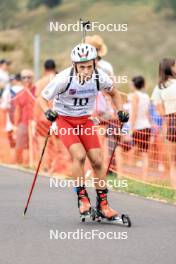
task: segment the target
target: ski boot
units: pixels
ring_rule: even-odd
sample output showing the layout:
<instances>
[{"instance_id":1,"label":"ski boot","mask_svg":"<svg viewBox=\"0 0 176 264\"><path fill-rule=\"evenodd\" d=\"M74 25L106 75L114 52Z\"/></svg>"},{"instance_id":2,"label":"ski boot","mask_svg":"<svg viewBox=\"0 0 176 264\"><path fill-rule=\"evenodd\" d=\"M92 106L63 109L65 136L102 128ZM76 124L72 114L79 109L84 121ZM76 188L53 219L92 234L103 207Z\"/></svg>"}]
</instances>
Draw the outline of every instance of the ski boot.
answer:
<instances>
[{"instance_id":1,"label":"ski boot","mask_svg":"<svg viewBox=\"0 0 176 264\"><path fill-rule=\"evenodd\" d=\"M128 216L123 214L121 215L116 211L110 207L109 207L107 199L108 188L104 190L97 190L97 203L95 208L92 208L91 212L91 216L93 221L111 223L125 225L129 227L131 226L131 222L129 217Z\"/></svg>"},{"instance_id":2,"label":"ski boot","mask_svg":"<svg viewBox=\"0 0 176 264\"><path fill-rule=\"evenodd\" d=\"M91 207L90 200L88 196L88 194L85 188L85 186L81 186L83 187L77 187L78 202L78 206L80 214L80 215L82 222L84 222L86 218L90 217L91 213Z\"/></svg>"},{"instance_id":3,"label":"ski boot","mask_svg":"<svg viewBox=\"0 0 176 264\"><path fill-rule=\"evenodd\" d=\"M107 195L108 191L107 189L103 190L96 190L97 192L97 201L96 208L97 212L101 218L105 218L109 220L113 219L114 217L118 216L119 213L113 209L109 207L109 205L107 199Z\"/></svg>"}]
</instances>

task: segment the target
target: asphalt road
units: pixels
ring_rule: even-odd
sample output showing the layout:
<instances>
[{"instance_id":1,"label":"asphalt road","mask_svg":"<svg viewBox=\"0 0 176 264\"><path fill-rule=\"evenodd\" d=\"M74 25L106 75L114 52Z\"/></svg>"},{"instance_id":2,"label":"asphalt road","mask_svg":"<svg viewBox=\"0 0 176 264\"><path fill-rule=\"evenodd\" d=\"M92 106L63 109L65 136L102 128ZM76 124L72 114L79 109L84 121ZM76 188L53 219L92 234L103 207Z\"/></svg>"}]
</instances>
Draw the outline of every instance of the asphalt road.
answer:
<instances>
[{"instance_id":1,"label":"asphalt road","mask_svg":"<svg viewBox=\"0 0 176 264\"><path fill-rule=\"evenodd\" d=\"M76 195L70 188L49 188L49 178L45 177L39 177L27 214L24 218L23 213L24 207L33 177L32 174L15 170L0 167L0 264L53 264L57 263L62 264L94 263L99 264L115 263L124 264L176 264L176 207L174 206L121 193L111 192L109 198L111 206L123 212L127 212L130 216L134 225L130 228L108 224L102 224L90 222L81 223L79 217L76 200ZM82 236L89 233L89 238L94 231L94 239L86 239ZM95 194L93 190L89 190L93 203ZM109 232L114 235L114 239L107 239ZM81 239L77 239L79 234ZM97 234L101 235L99 238Z\"/></svg>"}]
</instances>

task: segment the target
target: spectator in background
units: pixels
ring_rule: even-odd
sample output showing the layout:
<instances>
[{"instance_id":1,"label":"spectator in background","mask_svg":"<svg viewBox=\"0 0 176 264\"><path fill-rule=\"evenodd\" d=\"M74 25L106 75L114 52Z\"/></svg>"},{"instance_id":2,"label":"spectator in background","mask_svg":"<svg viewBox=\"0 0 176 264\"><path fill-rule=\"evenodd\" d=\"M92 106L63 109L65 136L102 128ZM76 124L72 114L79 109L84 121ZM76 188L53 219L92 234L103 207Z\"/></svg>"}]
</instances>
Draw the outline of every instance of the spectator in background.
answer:
<instances>
[{"instance_id":1,"label":"spectator in background","mask_svg":"<svg viewBox=\"0 0 176 264\"><path fill-rule=\"evenodd\" d=\"M36 82L35 85L36 88L35 93L36 99L41 93L41 92L46 86L55 76L57 72L56 69L56 65L54 60L53 59L49 59L44 62L44 73L43 77ZM34 116L36 123L36 135L39 136L46 137L48 132L48 130L51 124L48 120L47 121L43 112L40 108L38 104L35 104L34 112Z\"/></svg>"},{"instance_id":2,"label":"spectator in background","mask_svg":"<svg viewBox=\"0 0 176 264\"><path fill-rule=\"evenodd\" d=\"M163 135L163 119L161 115L157 112L156 107L153 103L154 102L151 102L149 110L152 123L152 128L151 146L151 150L152 158L151 158L154 162L153 166L154 165L157 165L159 171L161 172L165 170L164 162L165 156L165 149L163 143L164 140Z\"/></svg>"},{"instance_id":3,"label":"spectator in background","mask_svg":"<svg viewBox=\"0 0 176 264\"><path fill-rule=\"evenodd\" d=\"M41 92L46 86L55 76L57 72L56 71L56 65L54 60L53 59L49 59L44 62L44 76L35 83L36 90L35 91L35 95L37 99L40 94L41 94ZM40 108L38 104L35 104L34 111L34 115L36 123L36 129L35 127L36 133L37 135L46 137L49 128L51 124L46 118L43 112Z\"/></svg>"},{"instance_id":4,"label":"spectator in background","mask_svg":"<svg viewBox=\"0 0 176 264\"><path fill-rule=\"evenodd\" d=\"M133 143L141 153L142 157L143 178L146 178L148 174L148 150L150 141L151 133L151 126L149 110L150 104L150 99L145 89L145 81L143 77L141 76L137 76L132 79L131 85L132 93L129 94L129 101L130 105L129 110L130 117L129 122L129 133L133 140Z\"/></svg>"},{"instance_id":5,"label":"spectator in background","mask_svg":"<svg viewBox=\"0 0 176 264\"><path fill-rule=\"evenodd\" d=\"M40 108L38 104L35 104L34 110L35 130L35 135L37 136L37 140L38 148L41 153L41 147L43 144L42 142L47 135L49 129L51 125L51 122L47 120L43 112ZM43 77L36 82L35 87L36 85L36 89L35 93L37 99L41 92L46 86L55 76L57 72L56 69L56 64L54 60L53 59L49 59L44 62L44 73ZM54 160L53 156L54 150L54 145L55 141L53 136L48 143L48 147L44 158L46 160L43 162L44 166L44 170L47 171L52 171L52 164L54 164Z\"/></svg>"},{"instance_id":6,"label":"spectator in background","mask_svg":"<svg viewBox=\"0 0 176 264\"><path fill-rule=\"evenodd\" d=\"M10 119L10 117L9 112L10 114L11 101L10 88L9 69L11 62L7 60L4 59L0 61L0 105L3 123L4 128L6 132L9 143L11 148L14 148L15 146L15 142L13 136L13 125Z\"/></svg>"},{"instance_id":7,"label":"spectator in background","mask_svg":"<svg viewBox=\"0 0 176 264\"><path fill-rule=\"evenodd\" d=\"M14 98L18 93L19 92L23 89L22 81L21 78L21 74L19 73L15 74L14 74L10 76L10 88L11 98Z\"/></svg>"},{"instance_id":8,"label":"spectator in background","mask_svg":"<svg viewBox=\"0 0 176 264\"><path fill-rule=\"evenodd\" d=\"M0 59L0 99L1 97L3 92L5 88L9 83L9 67L11 63L9 60L2 59L1 61Z\"/></svg>"},{"instance_id":9,"label":"spectator in background","mask_svg":"<svg viewBox=\"0 0 176 264\"><path fill-rule=\"evenodd\" d=\"M86 36L85 41L86 43L90 44L96 48L98 56L97 59L97 66L101 69L107 74L112 77L113 77L114 73L113 68L111 64L105 60L101 59L107 54L108 50L107 47L104 42L102 38L98 35L95 35L91 36Z\"/></svg>"},{"instance_id":10,"label":"spectator in background","mask_svg":"<svg viewBox=\"0 0 176 264\"><path fill-rule=\"evenodd\" d=\"M12 124L12 130L8 132L8 137L10 145L13 149L15 147L14 130L14 120L15 106L13 102L15 97L23 88L21 81L21 75L18 73L10 76L10 80L9 91L8 91L10 95L10 100L8 112L10 120L10 121Z\"/></svg>"},{"instance_id":11,"label":"spectator in background","mask_svg":"<svg viewBox=\"0 0 176 264\"><path fill-rule=\"evenodd\" d=\"M113 79L114 72L111 64L105 60L101 59L107 54L108 50L107 47L104 42L102 38L98 35L95 35L91 36L87 36L86 35L85 42L95 47L97 51L98 56L96 60L97 67L104 71L109 76ZM98 94L95 107L96 111L101 119L101 117L104 119L110 119L113 115L113 110L110 102L103 92L99 91Z\"/></svg>"},{"instance_id":12,"label":"spectator in background","mask_svg":"<svg viewBox=\"0 0 176 264\"><path fill-rule=\"evenodd\" d=\"M166 58L162 59L159 65L159 78L158 85L154 88L151 99L153 99L152 100L156 106L159 113L164 116L165 120L166 120L167 130L167 135L166 135L168 151L168 155L170 162L170 177L171 183L173 187L176 187L176 59L170 58Z\"/></svg>"},{"instance_id":13,"label":"spectator in background","mask_svg":"<svg viewBox=\"0 0 176 264\"><path fill-rule=\"evenodd\" d=\"M16 138L16 162L20 164L28 165L29 159L28 155L29 143L29 133L28 129L29 123L33 118L33 111L35 100L35 87L33 84L33 74L32 70L28 69L24 69L21 73L22 84L24 88L15 96L14 101L15 109L14 122L17 127Z\"/></svg>"},{"instance_id":14,"label":"spectator in background","mask_svg":"<svg viewBox=\"0 0 176 264\"><path fill-rule=\"evenodd\" d=\"M55 76L57 72L56 69L56 65L54 60L53 59L49 59L44 62L44 73L43 77L36 82L35 85L36 88L35 93L37 99L41 92L46 86ZM48 121L46 121L46 119L43 113L39 107L37 103L35 106L34 114L35 112L35 117L38 123L37 124L37 130L39 133L39 134L44 132L39 130L43 130L44 129L42 124L45 123L44 125L44 127L46 123L48 123ZM46 133L44 133L46 136L48 129L45 129ZM42 123L40 123L40 120L42 120ZM40 125L41 125L41 129L40 129Z\"/></svg>"},{"instance_id":15,"label":"spectator in background","mask_svg":"<svg viewBox=\"0 0 176 264\"><path fill-rule=\"evenodd\" d=\"M55 76L57 72L56 69L56 64L54 60L53 59L49 59L45 61L43 67L44 65L44 73L42 78L40 79L35 83L36 89L35 93L36 97L38 97L42 90Z\"/></svg>"},{"instance_id":16,"label":"spectator in background","mask_svg":"<svg viewBox=\"0 0 176 264\"><path fill-rule=\"evenodd\" d=\"M112 106L111 98L105 93L101 91L99 91L96 99L95 106L95 114L102 122L102 124L105 124L106 120L108 122L107 129L109 128L113 129L117 127L117 118L115 114L114 115L114 110ZM96 48L98 56L96 60L97 67L104 71L113 81L114 76L114 72L113 67L109 62L101 58L103 57L107 54L108 50L108 49L102 38L98 35L94 35L92 36L86 36L85 41L86 43L90 44ZM110 136L110 134L107 138L108 150L108 155L111 156L113 150L116 143L117 138L118 137L114 135ZM115 158L113 158L112 163L113 166L115 166Z\"/></svg>"}]
</instances>

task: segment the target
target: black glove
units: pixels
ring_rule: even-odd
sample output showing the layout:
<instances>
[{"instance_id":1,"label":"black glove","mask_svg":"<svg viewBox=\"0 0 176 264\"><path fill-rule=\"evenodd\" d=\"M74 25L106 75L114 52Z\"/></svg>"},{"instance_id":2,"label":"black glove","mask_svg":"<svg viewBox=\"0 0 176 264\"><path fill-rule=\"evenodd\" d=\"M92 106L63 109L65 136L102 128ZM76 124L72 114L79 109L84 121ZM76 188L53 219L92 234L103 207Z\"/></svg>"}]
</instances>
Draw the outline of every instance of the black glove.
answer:
<instances>
[{"instance_id":1,"label":"black glove","mask_svg":"<svg viewBox=\"0 0 176 264\"><path fill-rule=\"evenodd\" d=\"M45 113L46 118L50 121L53 122L57 119L58 115L58 113L57 112L50 109L48 109Z\"/></svg>"},{"instance_id":2,"label":"black glove","mask_svg":"<svg viewBox=\"0 0 176 264\"><path fill-rule=\"evenodd\" d=\"M119 120L120 120L120 122L124 123L128 122L129 118L129 113L126 112L121 110L117 112Z\"/></svg>"}]
</instances>

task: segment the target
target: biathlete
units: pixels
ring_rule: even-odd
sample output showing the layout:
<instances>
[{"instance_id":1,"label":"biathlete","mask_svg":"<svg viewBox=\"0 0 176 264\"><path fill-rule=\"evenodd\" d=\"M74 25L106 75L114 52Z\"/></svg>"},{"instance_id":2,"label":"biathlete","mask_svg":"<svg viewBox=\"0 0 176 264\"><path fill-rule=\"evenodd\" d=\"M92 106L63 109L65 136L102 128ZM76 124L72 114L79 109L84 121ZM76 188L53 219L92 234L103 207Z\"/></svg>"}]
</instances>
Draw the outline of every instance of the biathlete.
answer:
<instances>
[{"instance_id":1,"label":"biathlete","mask_svg":"<svg viewBox=\"0 0 176 264\"><path fill-rule=\"evenodd\" d=\"M105 91L111 96L113 104L117 110L118 119L123 123L128 121L128 115L125 111L120 111L121 107L121 99L118 91L113 85L113 81L101 69L97 69L96 66L97 51L92 45L83 43L76 46L71 53L72 66L64 70L55 76L55 77L42 91L38 101L46 116L46 118L52 122L56 120L59 130L58 135L70 153L72 158L72 170L73 178L79 182L80 186L76 187L78 198L78 205L81 216L85 216L90 215L91 207L90 200L85 185L81 183L84 178L84 167L86 156L86 154L89 159L95 174L96 181L95 185L97 196L96 210L105 218L109 219L118 216L118 212L110 207L108 204L107 197L108 190L106 184L102 189L102 181L106 182L106 174L102 162L102 152L97 134L95 133L82 133L91 129L94 125L93 121L90 118L94 108L95 101L98 91ZM76 127L81 127L81 133L76 136L72 129ZM53 99L53 109L49 109L49 101ZM60 132L62 128L68 130L70 134L62 133Z\"/></svg>"}]
</instances>

